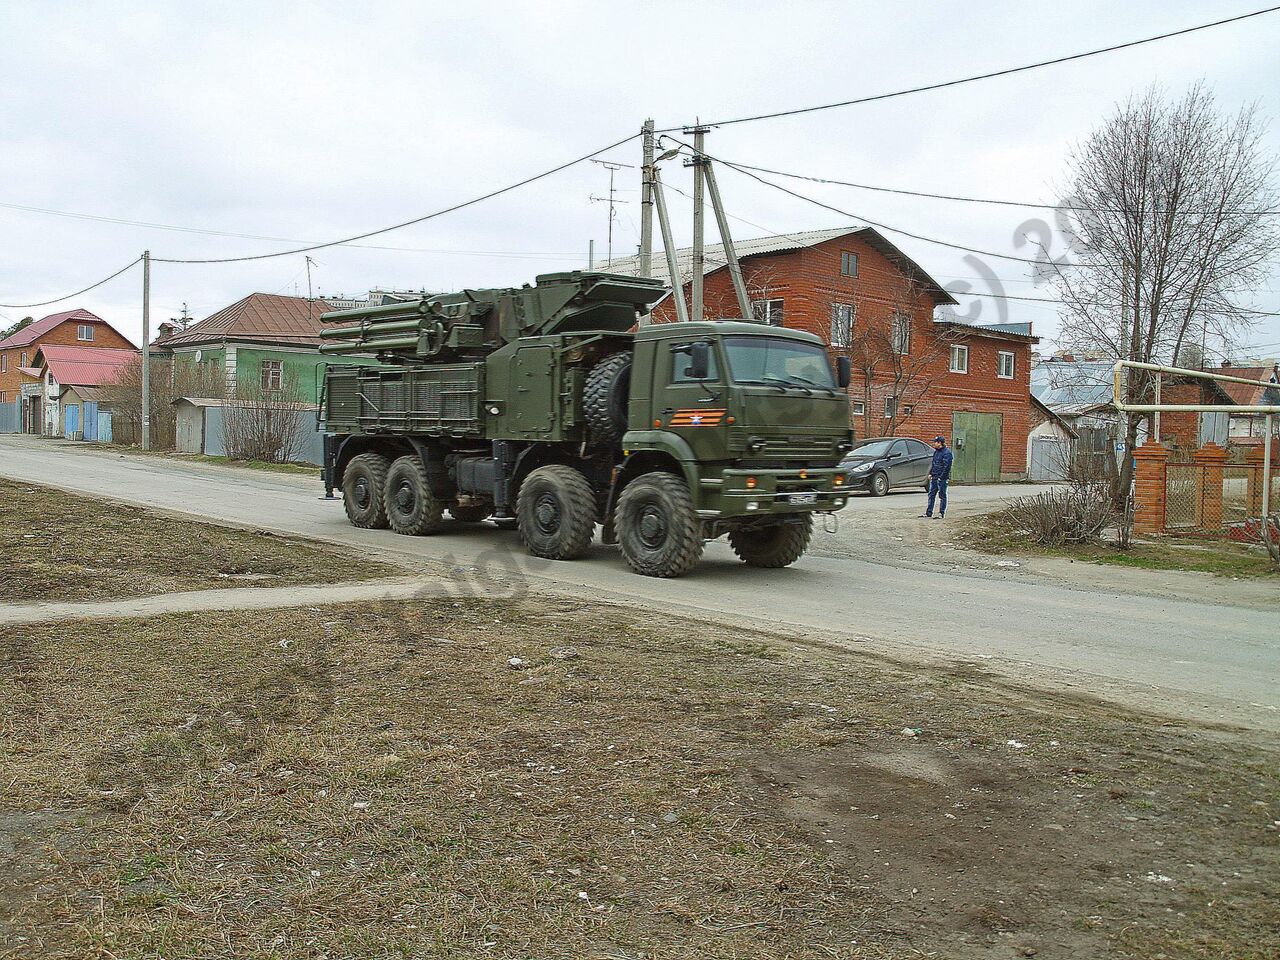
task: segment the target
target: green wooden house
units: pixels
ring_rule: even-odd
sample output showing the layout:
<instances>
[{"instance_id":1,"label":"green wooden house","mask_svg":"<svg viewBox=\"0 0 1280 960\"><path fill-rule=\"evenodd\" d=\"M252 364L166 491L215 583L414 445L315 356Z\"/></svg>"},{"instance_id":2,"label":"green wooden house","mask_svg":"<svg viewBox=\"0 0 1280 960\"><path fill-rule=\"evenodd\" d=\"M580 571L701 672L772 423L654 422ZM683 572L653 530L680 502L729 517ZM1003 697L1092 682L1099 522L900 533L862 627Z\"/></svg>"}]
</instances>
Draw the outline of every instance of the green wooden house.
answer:
<instances>
[{"instance_id":1,"label":"green wooden house","mask_svg":"<svg viewBox=\"0 0 1280 960\"><path fill-rule=\"evenodd\" d=\"M184 331L161 337L152 343L153 352L171 352L175 363L196 363L211 376L224 375L228 384L255 385L265 390L280 389L285 383L298 390L304 400L317 402L323 362L375 364L374 358L346 357L326 361L319 352L321 317L336 308L323 300L259 293L254 293L228 306Z\"/></svg>"}]
</instances>

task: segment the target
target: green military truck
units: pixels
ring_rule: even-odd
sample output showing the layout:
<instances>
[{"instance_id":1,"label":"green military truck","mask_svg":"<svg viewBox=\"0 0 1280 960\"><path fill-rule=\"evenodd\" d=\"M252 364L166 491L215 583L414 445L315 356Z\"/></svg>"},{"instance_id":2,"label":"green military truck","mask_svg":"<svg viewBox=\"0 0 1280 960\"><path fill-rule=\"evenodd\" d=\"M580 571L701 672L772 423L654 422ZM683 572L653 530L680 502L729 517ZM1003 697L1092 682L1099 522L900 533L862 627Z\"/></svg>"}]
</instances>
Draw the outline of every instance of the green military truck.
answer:
<instances>
[{"instance_id":1,"label":"green military truck","mask_svg":"<svg viewBox=\"0 0 1280 960\"><path fill-rule=\"evenodd\" d=\"M637 318L669 292L659 281L591 272L539 275L535 285L433 296L418 301L326 313L323 353L375 354L382 366L327 365L320 401L325 431L323 479L329 495L340 489L348 518L355 526L420 536L491 518L498 526L515 527L529 553L566 561L586 552L600 523L604 542L616 543L634 571L659 578L684 575L697 563L705 541L725 535L741 560L758 567L782 567L797 561L809 544L814 513L838 511L848 499L840 459L851 447L847 401L848 361L833 368L823 343L810 334L741 321L711 321L637 326Z\"/></svg>"}]
</instances>

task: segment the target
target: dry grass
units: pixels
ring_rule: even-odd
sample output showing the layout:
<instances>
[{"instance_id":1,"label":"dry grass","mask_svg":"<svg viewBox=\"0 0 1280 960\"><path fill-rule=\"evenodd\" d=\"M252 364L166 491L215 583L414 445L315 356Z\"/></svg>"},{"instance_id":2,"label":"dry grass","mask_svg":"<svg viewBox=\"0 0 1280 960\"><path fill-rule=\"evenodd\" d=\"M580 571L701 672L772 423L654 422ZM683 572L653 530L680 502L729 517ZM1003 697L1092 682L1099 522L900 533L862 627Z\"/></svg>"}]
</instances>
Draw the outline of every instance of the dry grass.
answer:
<instances>
[{"instance_id":1,"label":"dry grass","mask_svg":"<svg viewBox=\"0 0 1280 960\"><path fill-rule=\"evenodd\" d=\"M868 658L602 606L552 601L455 601L50 626L0 639L0 910L0 956L26 958L366 957L649 958L967 956L1060 956L1277 957L1277 755L1274 745L1173 726L1083 702L1024 695L971 672L908 672Z\"/></svg>"},{"instance_id":2,"label":"dry grass","mask_svg":"<svg viewBox=\"0 0 1280 960\"><path fill-rule=\"evenodd\" d=\"M1033 541L1001 511L964 520L958 540L966 546L983 552L1017 556L1045 556L1140 569L1203 572L1225 577L1256 578L1280 576L1280 568L1270 560L1263 547L1203 537L1195 538L1164 537L1142 541L1135 540L1129 550L1120 550L1113 542L1083 543L1064 543L1054 546L1044 546Z\"/></svg>"},{"instance_id":3,"label":"dry grass","mask_svg":"<svg viewBox=\"0 0 1280 960\"><path fill-rule=\"evenodd\" d=\"M258 585L275 586L394 576L404 571L376 563L353 563L343 553L301 540L163 517L134 507L82 497L31 484L0 480L0 530L5 538L0 559L0 601L11 603L36 601L112 599L176 591Z\"/></svg>"}]
</instances>

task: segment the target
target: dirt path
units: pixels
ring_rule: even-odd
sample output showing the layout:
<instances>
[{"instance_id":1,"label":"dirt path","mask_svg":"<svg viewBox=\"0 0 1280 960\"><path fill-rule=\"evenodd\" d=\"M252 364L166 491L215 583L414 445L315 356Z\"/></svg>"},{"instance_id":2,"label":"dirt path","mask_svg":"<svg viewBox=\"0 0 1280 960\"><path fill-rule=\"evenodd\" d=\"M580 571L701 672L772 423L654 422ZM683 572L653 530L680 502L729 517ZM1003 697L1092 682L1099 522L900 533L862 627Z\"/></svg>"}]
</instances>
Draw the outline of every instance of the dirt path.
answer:
<instances>
[{"instance_id":1,"label":"dirt path","mask_svg":"<svg viewBox=\"0 0 1280 960\"><path fill-rule=\"evenodd\" d=\"M406 577L371 581L268 588L239 588L182 592L112 601L18 604L0 604L0 627L71 620L111 620L154 617L172 613L261 610L383 600L429 599L452 595L450 583L446 580Z\"/></svg>"}]
</instances>

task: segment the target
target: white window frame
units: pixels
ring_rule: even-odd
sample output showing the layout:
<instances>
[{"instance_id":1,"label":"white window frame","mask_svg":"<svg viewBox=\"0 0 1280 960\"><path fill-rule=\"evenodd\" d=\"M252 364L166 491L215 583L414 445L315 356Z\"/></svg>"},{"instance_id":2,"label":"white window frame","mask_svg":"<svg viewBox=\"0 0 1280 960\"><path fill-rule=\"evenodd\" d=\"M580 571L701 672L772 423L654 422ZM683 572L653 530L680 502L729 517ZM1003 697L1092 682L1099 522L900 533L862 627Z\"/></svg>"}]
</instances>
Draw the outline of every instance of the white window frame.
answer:
<instances>
[{"instance_id":1,"label":"white window frame","mask_svg":"<svg viewBox=\"0 0 1280 960\"><path fill-rule=\"evenodd\" d=\"M850 400L850 410L852 416L861 417L865 417L865 402L862 400Z\"/></svg>"},{"instance_id":2,"label":"white window frame","mask_svg":"<svg viewBox=\"0 0 1280 960\"><path fill-rule=\"evenodd\" d=\"M0 353L0 373L6 373L8 369L8 357L7 353Z\"/></svg>"},{"instance_id":3,"label":"white window frame","mask_svg":"<svg viewBox=\"0 0 1280 960\"><path fill-rule=\"evenodd\" d=\"M851 345L852 334L856 311L854 304L838 303L832 303L831 311L830 345L834 347L847 347Z\"/></svg>"},{"instance_id":4,"label":"white window frame","mask_svg":"<svg viewBox=\"0 0 1280 960\"><path fill-rule=\"evenodd\" d=\"M784 326L784 303L783 298L763 298L750 301L755 321L771 326L780 327Z\"/></svg>"},{"instance_id":5,"label":"white window frame","mask_svg":"<svg viewBox=\"0 0 1280 960\"><path fill-rule=\"evenodd\" d=\"M28 356L26 352L22 352L20 355L19 366L22 367L28 367Z\"/></svg>"},{"instance_id":6,"label":"white window frame","mask_svg":"<svg viewBox=\"0 0 1280 960\"><path fill-rule=\"evenodd\" d=\"M969 371L969 349L967 345L957 345L953 344L950 348L949 368L949 372L956 374L967 374ZM957 363L958 358L963 362Z\"/></svg>"},{"instance_id":7,"label":"white window frame","mask_svg":"<svg viewBox=\"0 0 1280 960\"><path fill-rule=\"evenodd\" d=\"M897 396L890 395L885 398L884 405L884 419L893 419L897 414Z\"/></svg>"},{"instance_id":8,"label":"white window frame","mask_svg":"<svg viewBox=\"0 0 1280 960\"><path fill-rule=\"evenodd\" d=\"M77 340L81 342L94 342L95 337L94 332L94 328L92 324L77 324Z\"/></svg>"},{"instance_id":9,"label":"white window frame","mask_svg":"<svg viewBox=\"0 0 1280 960\"><path fill-rule=\"evenodd\" d=\"M901 415L903 418L907 418L913 415L914 411L914 404L908 404L901 407Z\"/></svg>"},{"instance_id":10,"label":"white window frame","mask_svg":"<svg viewBox=\"0 0 1280 960\"><path fill-rule=\"evenodd\" d=\"M997 377L1001 379L1015 379L1016 375L1016 354L1011 351L998 351L997 356ZM1004 372L1006 357L1008 361L1008 373Z\"/></svg>"},{"instance_id":11,"label":"white window frame","mask_svg":"<svg viewBox=\"0 0 1280 960\"><path fill-rule=\"evenodd\" d=\"M911 323L910 318L906 313L895 312L891 321L891 336L893 352L899 355L909 355L911 343Z\"/></svg>"},{"instance_id":12,"label":"white window frame","mask_svg":"<svg viewBox=\"0 0 1280 960\"><path fill-rule=\"evenodd\" d=\"M260 383L262 391L280 390L283 386L283 361L274 359L265 358L260 361Z\"/></svg>"}]
</instances>

